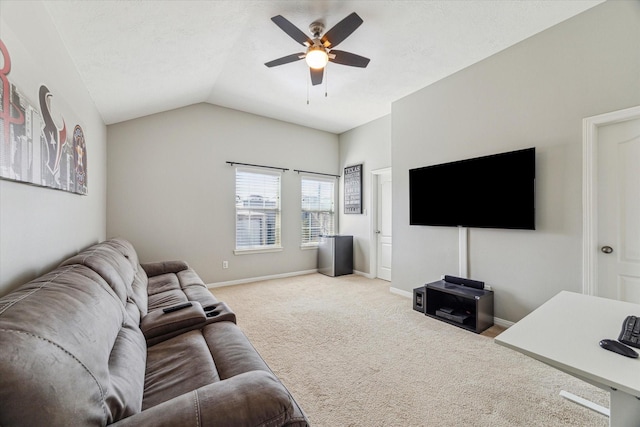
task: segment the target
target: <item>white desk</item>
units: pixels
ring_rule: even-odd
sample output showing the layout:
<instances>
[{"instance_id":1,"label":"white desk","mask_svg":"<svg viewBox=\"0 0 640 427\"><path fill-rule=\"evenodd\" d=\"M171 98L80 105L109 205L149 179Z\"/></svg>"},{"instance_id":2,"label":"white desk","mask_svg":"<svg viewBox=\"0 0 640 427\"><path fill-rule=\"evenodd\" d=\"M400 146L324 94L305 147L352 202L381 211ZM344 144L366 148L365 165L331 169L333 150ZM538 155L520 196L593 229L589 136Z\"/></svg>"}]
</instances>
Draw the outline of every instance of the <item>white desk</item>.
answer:
<instances>
[{"instance_id":1,"label":"white desk","mask_svg":"<svg viewBox=\"0 0 640 427\"><path fill-rule=\"evenodd\" d=\"M640 358L633 359L603 349L598 345L601 338L617 339L626 316L633 315L640 316L640 305L570 292L563 291L495 338L496 343L513 349L610 392L610 426L619 427L640 427Z\"/></svg>"}]
</instances>

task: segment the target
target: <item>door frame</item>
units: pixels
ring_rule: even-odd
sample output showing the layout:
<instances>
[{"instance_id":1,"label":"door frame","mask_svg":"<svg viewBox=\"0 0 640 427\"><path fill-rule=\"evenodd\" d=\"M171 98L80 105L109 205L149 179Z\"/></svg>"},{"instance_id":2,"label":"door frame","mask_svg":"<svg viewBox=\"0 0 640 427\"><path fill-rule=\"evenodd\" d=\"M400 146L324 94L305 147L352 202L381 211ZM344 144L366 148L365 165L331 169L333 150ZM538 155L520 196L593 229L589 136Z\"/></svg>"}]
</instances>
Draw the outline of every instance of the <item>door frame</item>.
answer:
<instances>
[{"instance_id":1,"label":"door frame","mask_svg":"<svg viewBox=\"0 0 640 427\"><path fill-rule=\"evenodd\" d=\"M371 278L377 278L378 256L378 241L376 232L378 219L378 184L379 176L386 173L392 173L392 167L387 167L385 168L378 169L370 171L371 177L371 202L370 213L371 211L369 228L370 236L370 251L369 249L370 257L370 269L369 269Z\"/></svg>"},{"instance_id":2,"label":"door frame","mask_svg":"<svg viewBox=\"0 0 640 427\"><path fill-rule=\"evenodd\" d=\"M633 120L640 118L640 106L637 106L621 110L590 117L583 119L583 240L583 274L582 293L589 295L598 295L597 279L598 275L597 254L598 238L598 197L597 193L598 167L598 127Z\"/></svg>"}]
</instances>

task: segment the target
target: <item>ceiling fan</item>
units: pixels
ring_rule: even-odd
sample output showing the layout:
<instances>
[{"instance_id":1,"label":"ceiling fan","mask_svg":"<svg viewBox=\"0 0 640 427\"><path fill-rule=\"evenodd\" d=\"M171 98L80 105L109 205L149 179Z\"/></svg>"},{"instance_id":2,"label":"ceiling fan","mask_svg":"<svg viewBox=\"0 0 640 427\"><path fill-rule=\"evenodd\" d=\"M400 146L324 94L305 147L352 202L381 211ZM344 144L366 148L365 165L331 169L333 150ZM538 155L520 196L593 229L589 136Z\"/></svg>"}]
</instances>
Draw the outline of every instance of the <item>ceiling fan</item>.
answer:
<instances>
[{"instance_id":1,"label":"ceiling fan","mask_svg":"<svg viewBox=\"0 0 640 427\"><path fill-rule=\"evenodd\" d=\"M325 65L329 62L344 65L363 68L367 67L370 59L349 52L333 49L355 31L364 22L357 14L353 12L322 35L324 30L324 24L320 22L314 22L308 27L313 35L313 40L280 14L270 19L287 34L296 41L307 48L306 51L285 56L265 63L268 68L289 63L304 59L309 64L312 85L317 85L322 83Z\"/></svg>"}]
</instances>

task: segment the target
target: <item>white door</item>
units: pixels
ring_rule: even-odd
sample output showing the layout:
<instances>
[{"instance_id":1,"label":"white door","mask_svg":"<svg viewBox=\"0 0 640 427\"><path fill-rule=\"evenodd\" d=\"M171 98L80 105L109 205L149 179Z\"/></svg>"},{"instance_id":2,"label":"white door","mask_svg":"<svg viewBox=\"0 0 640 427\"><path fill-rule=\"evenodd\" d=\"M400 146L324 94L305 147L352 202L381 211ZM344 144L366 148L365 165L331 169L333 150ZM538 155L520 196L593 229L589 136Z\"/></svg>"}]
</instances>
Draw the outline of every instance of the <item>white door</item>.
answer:
<instances>
[{"instance_id":1,"label":"white door","mask_svg":"<svg viewBox=\"0 0 640 427\"><path fill-rule=\"evenodd\" d=\"M377 223L376 227L377 245L377 277L384 280L391 281L392 239L392 182L391 171L386 171L378 175L377 192Z\"/></svg>"},{"instance_id":2,"label":"white door","mask_svg":"<svg viewBox=\"0 0 640 427\"><path fill-rule=\"evenodd\" d=\"M598 127L598 179L597 188L598 210L598 248L597 265L598 269L597 292L599 296L631 302L640 303L640 118Z\"/></svg>"}]
</instances>

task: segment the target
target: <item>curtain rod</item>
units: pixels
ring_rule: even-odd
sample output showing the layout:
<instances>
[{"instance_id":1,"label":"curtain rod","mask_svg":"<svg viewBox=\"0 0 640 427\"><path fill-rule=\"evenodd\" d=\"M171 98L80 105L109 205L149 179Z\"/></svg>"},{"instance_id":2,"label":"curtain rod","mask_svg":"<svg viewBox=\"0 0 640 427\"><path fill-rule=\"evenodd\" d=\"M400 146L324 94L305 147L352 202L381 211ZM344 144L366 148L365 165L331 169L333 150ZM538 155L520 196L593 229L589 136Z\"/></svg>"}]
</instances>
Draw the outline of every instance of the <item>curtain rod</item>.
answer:
<instances>
[{"instance_id":1,"label":"curtain rod","mask_svg":"<svg viewBox=\"0 0 640 427\"><path fill-rule=\"evenodd\" d=\"M230 166L236 165L249 166L263 168L273 169L280 170L284 172L290 170L287 168L277 167L261 165L243 163L237 162L227 161L226 163L232 165Z\"/></svg>"},{"instance_id":2,"label":"curtain rod","mask_svg":"<svg viewBox=\"0 0 640 427\"><path fill-rule=\"evenodd\" d=\"M300 170L294 170L294 172L302 173L306 173L318 175L330 176L338 178L340 178L340 175L329 174L325 173L321 173L308 171Z\"/></svg>"}]
</instances>

